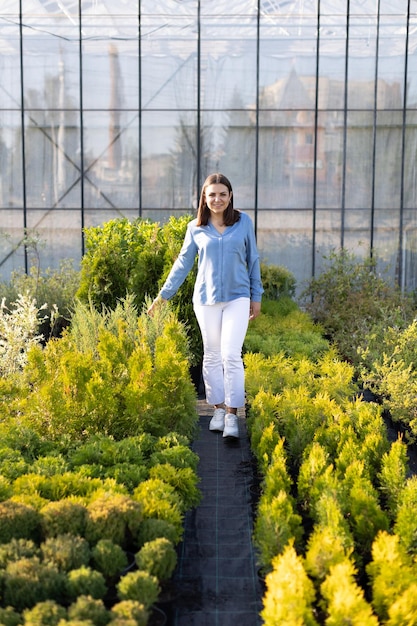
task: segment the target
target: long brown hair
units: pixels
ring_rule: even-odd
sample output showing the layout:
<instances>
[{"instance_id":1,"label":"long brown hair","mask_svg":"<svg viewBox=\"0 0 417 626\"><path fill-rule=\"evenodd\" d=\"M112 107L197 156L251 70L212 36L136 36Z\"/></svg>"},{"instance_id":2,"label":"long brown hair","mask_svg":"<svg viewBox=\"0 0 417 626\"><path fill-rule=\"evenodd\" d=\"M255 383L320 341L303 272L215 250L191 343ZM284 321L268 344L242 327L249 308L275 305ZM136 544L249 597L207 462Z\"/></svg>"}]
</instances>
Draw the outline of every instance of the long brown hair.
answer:
<instances>
[{"instance_id":1,"label":"long brown hair","mask_svg":"<svg viewBox=\"0 0 417 626\"><path fill-rule=\"evenodd\" d=\"M199 204L197 212L197 226L204 226L208 224L210 214L210 210L207 205L206 200L206 190L209 185L216 184L222 184L227 187L231 195L229 204L224 213L224 224L227 226L231 226L240 219L239 211L235 210L233 204L233 192L231 184L227 177L220 173L213 173L208 176L204 182L201 191Z\"/></svg>"}]
</instances>

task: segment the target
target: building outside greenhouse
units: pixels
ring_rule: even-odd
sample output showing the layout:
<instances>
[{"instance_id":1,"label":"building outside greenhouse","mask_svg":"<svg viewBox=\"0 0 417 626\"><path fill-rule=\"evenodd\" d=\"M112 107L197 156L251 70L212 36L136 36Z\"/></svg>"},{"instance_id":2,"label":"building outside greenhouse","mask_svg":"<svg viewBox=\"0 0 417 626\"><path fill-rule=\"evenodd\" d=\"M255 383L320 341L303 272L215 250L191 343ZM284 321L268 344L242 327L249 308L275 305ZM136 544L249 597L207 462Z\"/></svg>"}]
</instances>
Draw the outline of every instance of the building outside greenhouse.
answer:
<instances>
[{"instance_id":1,"label":"building outside greenhouse","mask_svg":"<svg viewBox=\"0 0 417 626\"><path fill-rule=\"evenodd\" d=\"M122 216L160 221L195 210L200 187L207 174L221 170L234 186L235 205L252 216L260 253L264 262L287 266L300 285L321 271L324 255L342 246L360 256L375 254L393 280L409 291L417 288L417 0L77 0L2 0L0 10L0 226L0 263L3 280L31 261L23 243L25 233L37 235L45 244L41 253L43 267L58 267L60 260L71 258L78 265L83 253L83 229Z\"/></svg>"}]
</instances>

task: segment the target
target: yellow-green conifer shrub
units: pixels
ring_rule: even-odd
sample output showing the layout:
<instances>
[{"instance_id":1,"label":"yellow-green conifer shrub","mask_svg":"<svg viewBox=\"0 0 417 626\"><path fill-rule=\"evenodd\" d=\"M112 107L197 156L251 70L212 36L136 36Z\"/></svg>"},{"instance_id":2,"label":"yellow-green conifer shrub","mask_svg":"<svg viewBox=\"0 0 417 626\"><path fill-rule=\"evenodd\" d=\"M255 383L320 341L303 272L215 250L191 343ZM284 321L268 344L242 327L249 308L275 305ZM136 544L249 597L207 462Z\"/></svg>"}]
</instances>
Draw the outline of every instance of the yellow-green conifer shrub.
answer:
<instances>
[{"instance_id":1,"label":"yellow-green conifer shrub","mask_svg":"<svg viewBox=\"0 0 417 626\"><path fill-rule=\"evenodd\" d=\"M389 609L410 586L417 584L417 570L410 557L406 552L397 535L391 535L386 532L380 532L372 545L372 561L367 565L366 570L371 580L372 596L372 603L377 614L383 621L387 620Z\"/></svg>"},{"instance_id":2,"label":"yellow-green conifer shrub","mask_svg":"<svg viewBox=\"0 0 417 626\"><path fill-rule=\"evenodd\" d=\"M256 395L251 404L249 409L247 422L249 435L251 440L251 448L257 460L260 471L265 473L270 463L272 452L280 438L276 416L278 400L276 395L268 391L261 389Z\"/></svg>"},{"instance_id":3,"label":"yellow-green conifer shrub","mask_svg":"<svg viewBox=\"0 0 417 626\"><path fill-rule=\"evenodd\" d=\"M388 620L385 622L386 626L414 626L417 622L417 584L415 583L409 586L388 609Z\"/></svg>"},{"instance_id":4,"label":"yellow-green conifer shrub","mask_svg":"<svg viewBox=\"0 0 417 626\"><path fill-rule=\"evenodd\" d=\"M347 623L350 626L378 626L378 618L373 614L372 609L365 599L363 591L357 583L355 579L356 571L354 566L348 558L342 562L337 564L330 568L330 572L321 586L320 590L324 600L323 606L327 615L325 622L326 626L345 626Z\"/></svg>"},{"instance_id":5,"label":"yellow-green conifer shrub","mask_svg":"<svg viewBox=\"0 0 417 626\"><path fill-rule=\"evenodd\" d=\"M280 439L273 449L271 461L266 471L262 487L265 497L271 499L281 491L290 492L292 484L292 480L288 473L286 459L286 455L284 447L284 439Z\"/></svg>"},{"instance_id":6,"label":"yellow-green conifer shrub","mask_svg":"<svg viewBox=\"0 0 417 626\"><path fill-rule=\"evenodd\" d=\"M161 537L145 543L135 555L136 564L140 570L144 570L157 578L160 582L168 580L173 573L177 562L177 553L172 543L166 538Z\"/></svg>"},{"instance_id":7,"label":"yellow-green conifer shrub","mask_svg":"<svg viewBox=\"0 0 417 626\"><path fill-rule=\"evenodd\" d=\"M389 522L388 515L382 509L379 503L378 493L370 481L366 476L357 475L354 479L352 486L345 490L346 497L343 498L343 504L344 512L348 517L351 530L355 541L356 551L361 558L366 558L370 553L373 541L380 530L388 530L389 526Z\"/></svg>"},{"instance_id":8,"label":"yellow-green conifer shrub","mask_svg":"<svg viewBox=\"0 0 417 626\"><path fill-rule=\"evenodd\" d=\"M322 582L330 572L330 568L338 563L345 561L346 557L350 557L353 551L353 546L346 546L343 541L346 537L342 538L335 529L328 526L323 527L316 525L308 540L305 558L305 569L310 576L319 582Z\"/></svg>"},{"instance_id":9,"label":"yellow-green conifer shrub","mask_svg":"<svg viewBox=\"0 0 417 626\"><path fill-rule=\"evenodd\" d=\"M390 450L382 456L381 463L381 469L378 475L380 485L380 489L385 496L387 508L390 515L391 519L395 519L401 494L404 487L408 471L408 464L407 447L402 439L398 439L391 446Z\"/></svg>"},{"instance_id":10,"label":"yellow-green conifer shrub","mask_svg":"<svg viewBox=\"0 0 417 626\"><path fill-rule=\"evenodd\" d=\"M264 492L260 497L254 531L254 542L259 551L259 559L261 567L263 571L269 571L271 566L272 559L283 551L290 541L294 541L299 544L303 533L302 522L302 517L295 512L293 498L286 492L282 490L271 498Z\"/></svg>"},{"instance_id":11,"label":"yellow-green conifer shrub","mask_svg":"<svg viewBox=\"0 0 417 626\"><path fill-rule=\"evenodd\" d=\"M315 593L313 584L306 574L301 557L297 555L293 545L289 544L284 550L282 554L274 558L272 563L273 569L266 577L266 590L263 608L261 614L265 626L318 626L314 614L313 605L315 598Z\"/></svg>"},{"instance_id":12,"label":"yellow-green conifer shrub","mask_svg":"<svg viewBox=\"0 0 417 626\"><path fill-rule=\"evenodd\" d=\"M417 517L416 513L417 507L417 476L414 475L407 479L403 489L398 498L398 504L397 517L394 526L395 533L400 537L401 543L410 554L417 555Z\"/></svg>"},{"instance_id":13,"label":"yellow-green conifer shrub","mask_svg":"<svg viewBox=\"0 0 417 626\"><path fill-rule=\"evenodd\" d=\"M114 623L121 623L124 625L133 621L134 626L145 626L148 624L149 616L148 612L143 603L132 600L123 600L114 605L111 610L111 615L115 621ZM113 621L109 623L113 623Z\"/></svg>"},{"instance_id":14,"label":"yellow-green conifer shrub","mask_svg":"<svg viewBox=\"0 0 417 626\"><path fill-rule=\"evenodd\" d=\"M87 513L85 537L92 545L102 539L109 539L115 543L123 547L127 547L132 538L136 536L138 532L142 518L142 507L140 503L126 495L107 493L92 501L87 508Z\"/></svg>"},{"instance_id":15,"label":"yellow-green conifer shrub","mask_svg":"<svg viewBox=\"0 0 417 626\"><path fill-rule=\"evenodd\" d=\"M297 496L298 502L304 511L314 518L317 504L323 492L327 490L336 490L337 484L337 477L335 476L334 469L330 456L326 449L318 442L314 441L305 448L302 461L298 475L297 486Z\"/></svg>"}]
</instances>

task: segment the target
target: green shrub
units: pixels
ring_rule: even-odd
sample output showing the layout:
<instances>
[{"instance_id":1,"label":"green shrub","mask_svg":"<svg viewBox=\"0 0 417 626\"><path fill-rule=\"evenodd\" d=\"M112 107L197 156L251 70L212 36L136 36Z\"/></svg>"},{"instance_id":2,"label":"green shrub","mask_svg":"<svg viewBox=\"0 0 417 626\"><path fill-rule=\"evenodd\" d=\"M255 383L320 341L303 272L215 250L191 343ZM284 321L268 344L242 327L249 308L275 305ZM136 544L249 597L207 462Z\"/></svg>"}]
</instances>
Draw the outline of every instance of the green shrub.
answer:
<instances>
[{"instance_id":1,"label":"green shrub","mask_svg":"<svg viewBox=\"0 0 417 626\"><path fill-rule=\"evenodd\" d=\"M12 539L9 543L1 544L0 547L0 569L5 568L10 561L16 561L22 558L30 558L34 556L39 556L40 551L36 544L32 540L22 539Z\"/></svg>"},{"instance_id":2,"label":"green shrub","mask_svg":"<svg viewBox=\"0 0 417 626\"><path fill-rule=\"evenodd\" d=\"M160 581L168 580L171 576L176 566L177 560L177 554L172 543L167 538L157 538L152 541L146 542L135 555L136 564L140 570L144 570L155 577Z\"/></svg>"},{"instance_id":3,"label":"green shrub","mask_svg":"<svg viewBox=\"0 0 417 626\"><path fill-rule=\"evenodd\" d=\"M8 304L16 300L19 294L28 294L39 303L46 303L45 313L47 317L46 323L41 324L39 331L47 338L58 335L70 320L75 295L79 285L79 271L74 268L74 262L70 259L65 259L60 262L58 269L48 268L42 272L39 265L32 265L27 273L20 270L14 271L11 276L9 283L0 285L0 290L5 296ZM53 325L49 324L52 316ZM59 315L53 318L57 311Z\"/></svg>"},{"instance_id":4,"label":"green shrub","mask_svg":"<svg viewBox=\"0 0 417 626\"><path fill-rule=\"evenodd\" d=\"M68 609L68 616L70 620L89 620L96 626L106 626L110 619L109 614L102 600L91 597L92 596L81 595L76 600Z\"/></svg>"},{"instance_id":5,"label":"green shrub","mask_svg":"<svg viewBox=\"0 0 417 626\"><path fill-rule=\"evenodd\" d=\"M10 483L4 476L0 475L0 502L3 501L7 500L12 496L13 492L13 491L12 487Z\"/></svg>"},{"instance_id":6,"label":"green shrub","mask_svg":"<svg viewBox=\"0 0 417 626\"><path fill-rule=\"evenodd\" d=\"M417 476L413 475L406 482L402 491L399 495L398 502L397 515L394 526L394 531L400 538L401 544L409 554L417 555L417 516L414 514L417 509Z\"/></svg>"},{"instance_id":7,"label":"green shrub","mask_svg":"<svg viewBox=\"0 0 417 626\"><path fill-rule=\"evenodd\" d=\"M28 471L28 464L22 455L20 451L5 446L5 447L0 448L0 475L12 481L14 480Z\"/></svg>"},{"instance_id":8,"label":"green shrub","mask_svg":"<svg viewBox=\"0 0 417 626\"><path fill-rule=\"evenodd\" d=\"M305 568L308 574L321 583L328 575L332 566L345 561L346 557L350 557L353 551L353 546L349 549L344 545L343 538L339 536L335 530L328 526L324 526L316 525L313 530L308 540L305 558Z\"/></svg>"},{"instance_id":9,"label":"green shrub","mask_svg":"<svg viewBox=\"0 0 417 626\"><path fill-rule=\"evenodd\" d=\"M263 608L261 613L265 626L275 626L279 624L285 624L291 626L303 625L308 626L318 626L314 616L313 604L315 599L315 593L314 588L304 569L302 561L292 545L288 545L281 555L274 557L272 564L272 570L266 577L266 589Z\"/></svg>"},{"instance_id":10,"label":"green shrub","mask_svg":"<svg viewBox=\"0 0 417 626\"><path fill-rule=\"evenodd\" d=\"M129 620L133 620L136 626L146 626L148 623L148 612L142 603L132 600L126 600L116 603L111 610L111 615L116 619Z\"/></svg>"},{"instance_id":11,"label":"green shrub","mask_svg":"<svg viewBox=\"0 0 417 626\"><path fill-rule=\"evenodd\" d=\"M373 345L383 346L385 341L384 332L390 326L403 328L407 320L411 320L414 316L412 299L407 294L402 294L399 288L377 272L378 259L374 256L361 259L344 249L330 253L329 257L324 257L327 264L319 276L312 279L302 295L307 310L322 327L335 344L342 355L358 367L360 363L359 348L368 344L374 330L379 329Z\"/></svg>"},{"instance_id":12,"label":"green shrub","mask_svg":"<svg viewBox=\"0 0 417 626\"><path fill-rule=\"evenodd\" d=\"M65 621L66 615L66 609L52 600L47 600L38 603L32 608L23 610L24 622L25 626L57 626L61 619Z\"/></svg>"},{"instance_id":13,"label":"green shrub","mask_svg":"<svg viewBox=\"0 0 417 626\"><path fill-rule=\"evenodd\" d=\"M272 561L275 556L282 553L287 545L293 540L299 545L303 534L302 519L295 511L294 503L291 496L284 491L281 492L269 499L266 494L262 494L260 498L254 528L254 541L259 553L259 560L262 570L266 571L270 570Z\"/></svg>"},{"instance_id":14,"label":"green shrub","mask_svg":"<svg viewBox=\"0 0 417 626\"><path fill-rule=\"evenodd\" d=\"M131 540L131 538L136 536L142 519L142 507L140 503L125 495L119 494L106 494L92 501L87 508L87 516L85 537L93 544L97 542L101 539L108 539L117 544L123 547L127 547Z\"/></svg>"},{"instance_id":15,"label":"green shrub","mask_svg":"<svg viewBox=\"0 0 417 626\"><path fill-rule=\"evenodd\" d=\"M145 543L161 537L167 538L174 546L178 543L181 537L181 534L176 527L165 519L150 518L149 518L143 520L140 526L137 537L137 543L140 547Z\"/></svg>"},{"instance_id":16,"label":"green shrub","mask_svg":"<svg viewBox=\"0 0 417 626\"><path fill-rule=\"evenodd\" d=\"M101 573L87 566L82 566L82 567L69 571L67 575L67 591L70 599L75 600L80 596L90 596L95 599L102 599L107 591L105 580Z\"/></svg>"},{"instance_id":17,"label":"green shrub","mask_svg":"<svg viewBox=\"0 0 417 626\"><path fill-rule=\"evenodd\" d=\"M91 551L93 561L95 568L101 572L107 580L116 578L127 565L128 561L126 553L119 545L114 543L108 539L100 539Z\"/></svg>"},{"instance_id":18,"label":"green shrub","mask_svg":"<svg viewBox=\"0 0 417 626\"><path fill-rule=\"evenodd\" d=\"M314 442L305 448L302 461L298 475L297 488L297 498L302 510L309 512L310 516L314 516L319 499L325 491L334 490L337 488L337 479L334 472L334 467L331 461L330 456L326 449L318 442Z\"/></svg>"},{"instance_id":19,"label":"green shrub","mask_svg":"<svg viewBox=\"0 0 417 626\"><path fill-rule=\"evenodd\" d=\"M76 535L68 534L48 538L40 547L44 563L55 565L59 571L67 572L72 569L76 569L84 565L88 565L90 558L90 548L88 542L83 538Z\"/></svg>"},{"instance_id":20,"label":"green shrub","mask_svg":"<svg viewBox=\"0 0 417 626\"><path fill-rule=\"evenodd\" d=\"M389 411L391 418L396 422L401 422L406 428L406 436L413 442L417 434L417 380L415 371L417 336L417 321L413 320L409 325L404 328L393 327L388 329L386 333L387 339L378 343L377 347L379 351L374 350L372 362L368 363L361 371L361 377L365 387L370 389L380 397L383 408ZM361 356L369 362L369 358L364 352Z\"/></svg>"},{"instance_id":21,"label":"green shrub","mask_svg":"<svg viewBox=\"0 0 417 626\"><path fill-rule=\"evenodd\" d=\"M163 463L153 466L150 470L149 475L150 479L158 479L168 484L175 488L175 492L180 498L181 511L184 513L189 509L197 506L201 499L201 494L197 486L199 478L192 468L188 467L175 467L168 463Z\"/></svg>"},{"instance_id":22,"label":"green shrub","mask_svg":"<svg viewBox=\"0 0 417 626\"><path fill-rule=\"evenodd\" d=\"M282 352L285 355L299 358L306 357L315 359L322 355L329 347L328 341L323 338L321 328L313 322L310 316L301 310L297 304L288 296L281 297L277 300L267 300L264 294L262 304L262 315L252 321L248 328L244 343L244 352L261 353L265 356L273 356Z\"/></svg>"},{"instance_id":23,"label":"green shrub","mask_svg":"<svg viewBox=\"0 0 417 626\"><path fill-rule=\"evenodd\" d=\"M380 532L372 545L372 561L367 565L366 570L370 578L372 593L372 604L379 618L386 624L389 609L405 591L417 583L417 575L414 565L401 544L400 539L397 535L390 535L386 532Z\"/></svg>"},{"instance_id":24,"label":"green shrub","mask_svg":"<svg viewBox=\"0 0 417 626\"><path fill-rule=\"evenodd\" d=\"M264 290L263 298L266 300L277 300L285 296L292 297L295 295L296 281L294 276L286 267L282 266L274 265L261 262L260 266L261 272L261 278Z\"/></svg>"},{"instance_id":25,"label":"green shrub","mask_svg":"<svg viewBox=\"0 0 417 626\"><path fill-rule=\"evenodd\" d=\"M75 499L69 498L50 502L43 507L40 512L41 518L42 532L45 537L54 537L68 533L83 536L85 531L87 510L85 506L76 501Z\"/></svg>"},{"instance_id":26,"label":"green shrub","mask_svg":"<svg viewBox=\"0 0 417 626\"><path fill-rule=\"evenodd\" d=\"M157 478L153 478L142 482L135 490L132 497L139 502L143 508L143 518L155 518L167 521L175 528L179 536L182 536L183 524L183 516L180 498L172 486Z\"/></svg>"},{"instance_id":27,"label":"green shrub","mask_svg":"<svg viewBox=\"0 0 417 626\"><path fill-rule=\"evenodd\" d=\"M366 601L363 591L359 586L355 580L356 570L352 563L346 558L344 561L335 565L330 568L330 573L322 584L320 589L323 597L327 616L326 619L326 624L336 626L343 626L346 624L353 626L378 626L378 621L372 610L371 606Z\"/></svg>"},{"instance_id":28,"label":"green shrub","mask_svg":"<svg viewBox=\"0 0 417 626\"><path fill-rule=\"evenodd\" d=\"M120 600L133 600L144 605L145 609L149 609L157 599L160 592L160 588L157 578L142 570L139 570L134 572L130 572L123 576L117 585L117 590Z\"/></svg>"},{"instance_id":29,"label":"green shrub","mask_svg":"<svg viewBox=\"0 0 417 626\"><path fill-rule=\"evenodd\" d=\"M3 602L6 606L11 606L19 612L26 608L32 608L36 603L50 599L62 604L65 597L65 577L56 568L42 564L36 556L31 558L23 558L17 561L9 562L3 575L3 583L4 587Z\"/></svg>"},{"instance_id":30,"label":"green shrub","mask_svg":"<svg viewBox=\"0 0 417 626\"><path fill-rule=\"evenodd\" d=\"M391 519L395 519L397 512L400 496L405 485L406 478L408 471L408 464L407 447L400 438L391 445L390 450L383 455L381 461L381 469L378 475L380 486L380 490L384 496L386 505Z\"/></svg>"},{"instance_id":31,"label":"green shrub","mask_svg":"<svg viewBox=\"0 0 417 626\"><path fill-rule=\"evenodd\" d=\"M0 303L0 336L2 340L0 344L0 375L5 377L13 375L19 372L25 367L27 360L27 355L32 346L40 344L44 338L39 332L39 326L45 318L40 311L44 310L45 306L38 307L35 299L26 293L25 295L19 294L15 301L10 304L10 307L7 306L4 298Z\"/></svg>"},{"instance_id":32,"label":"green shrub","mask_svg":"<svg viewBox=\"0 0 417 626\"><path fill-rule=\"evenodd\" d=\"M199 460L198 455L185 445L180 444L175 446L157 450L150 456L150 465L166 463L177 468L190 468L196 472Z\"/></svg>"},{"instance_id":33,"label":"green shrub","mask_svg":"<svg viewBox=\"0 0 417 626\"><path fill-rule=\"evenodd\" d=\"M159 225L139 218L131 222L126 218L112 219L100 226L86 228L85 233L86 252L82 260L81 267L80 286L76 296L88 303L89 299L99 309L103 306L114 308L117 301L125 297L128 293L135 294L136 305L140 308L146 294L156 295L157 285L163 269L165 245Z\"/></svg>"},{"instance_id":34,"label":"green shrub","mask_svg":"<svg viewBox=\"0 0 417 626\"><path fill-rule=\"evenodd\" d=\"M22 620L20 615L11 607L4 608L0 607L0 623L3 626L18 626L22 624Z\"/></svg>"},{"instance_id":35,"label":"green shrub","mask_svg":"<svg viewBox=\"0 0 417 626\"><path fill-rule=\"evenodd\" d=\"M0 528L0 543L8 543L14 538L30 539L37 540L40 532L40 515L34 508L9 499L0 503L0 517L1 521Z\"/></svg>"},{"instance_id":36,"label":"green shrub","mask_svg":"<svg viewBox=\"0 0 417 626\"><path fill-rule=\"evenodd\" d=\"M68 464L64 457L60 453L55 455L45 456L39 457L35 460L31 466L31 471L36 474L37 473L44 476L53 476L57 474L65 473L68 469Z\"/></svg>"},{"instance_id":37,"label":"green shrub","mask_svg":"<svg viewBox=\"0 0 417 626\"><path fill-rule=\"evenodd\" d=\"M406 624L410 624L417 623L417 584L411 584L394 602L388 609L388 620L385 622L387 626L403 626Z\"/></svg>"}]
</instances>

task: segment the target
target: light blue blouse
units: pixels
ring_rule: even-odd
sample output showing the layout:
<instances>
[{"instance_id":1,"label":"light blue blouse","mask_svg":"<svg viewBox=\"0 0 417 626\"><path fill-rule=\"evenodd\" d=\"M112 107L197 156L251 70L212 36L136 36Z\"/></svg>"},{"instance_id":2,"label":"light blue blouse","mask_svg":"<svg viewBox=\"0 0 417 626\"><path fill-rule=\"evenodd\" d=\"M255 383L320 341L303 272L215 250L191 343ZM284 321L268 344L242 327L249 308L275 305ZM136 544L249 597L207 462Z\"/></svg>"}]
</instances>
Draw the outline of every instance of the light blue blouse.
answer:
<instances>
[{"instance_id":1,"label":"light blue blouse","mask_svg":"<svg viewBox=\"0 0 417 626\"><path fill-rule=\"evenodd\" d=\"M260 263L252 221L249 216L241 212L239 221L228 227L221 235L210 222L207 226L196 226L196 218L189 223L181 250L160 292L161 297L168 300L174 296L192 269L196 255L198 255L198 268L193 297L193 303L207 305L229 301L242 297L249 297L252 301L260 302L263 291L260 272Z\"/></svg>"}]
</instances>

